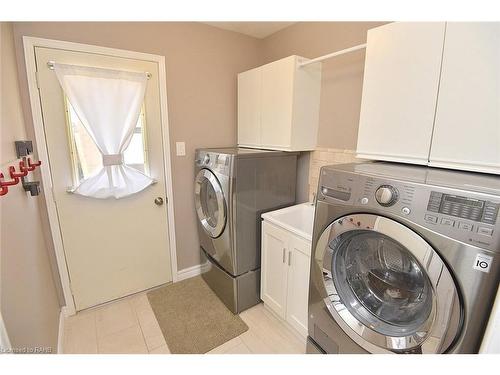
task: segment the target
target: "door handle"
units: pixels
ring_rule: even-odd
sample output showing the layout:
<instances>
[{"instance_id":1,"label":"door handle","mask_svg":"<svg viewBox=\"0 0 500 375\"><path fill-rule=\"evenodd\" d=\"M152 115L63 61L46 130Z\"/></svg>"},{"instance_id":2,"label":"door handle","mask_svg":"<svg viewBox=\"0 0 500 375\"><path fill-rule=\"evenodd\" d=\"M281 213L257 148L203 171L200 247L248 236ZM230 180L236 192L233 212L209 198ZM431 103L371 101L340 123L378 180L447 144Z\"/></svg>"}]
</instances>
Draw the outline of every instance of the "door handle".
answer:
<instances>
[{"instance_id":1,"label":"door handle","mask_svg":"<svg viewBox=\"0 0 500 375\"><path fill-rule=\"evenodd\" d=\"M291 264L291 256L292 254L290 250L288 257L288 266L292 265Z\"/></svg>"},{"instance_id":2,"label":"door handle","mask_svg":"<svg viewBox=\"0 0 500 375\"><path fill-rule=\"evenodd\" d=\"M282 255L282 263L285 263L286 252L286 248L283 248Z\"/></svg>"},{"instance_id":3,"label":"door handle","mask_svg":"<svg viewBox=\"0 0 500 375\"><path fill-rule=\"evenodd\" d=\"M164 201L162 197L157 197L154 199L154 203L159 206L163 205Z\"/></svg>"}]
</instances>

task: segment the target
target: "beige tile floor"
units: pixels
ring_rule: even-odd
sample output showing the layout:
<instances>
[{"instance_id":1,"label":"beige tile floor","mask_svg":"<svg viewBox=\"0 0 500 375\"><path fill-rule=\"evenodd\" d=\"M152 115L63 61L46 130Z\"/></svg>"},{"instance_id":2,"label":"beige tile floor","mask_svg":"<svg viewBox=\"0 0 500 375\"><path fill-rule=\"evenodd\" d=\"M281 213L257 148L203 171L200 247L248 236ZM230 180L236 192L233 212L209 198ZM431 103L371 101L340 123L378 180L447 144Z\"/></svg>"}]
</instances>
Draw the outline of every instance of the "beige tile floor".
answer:
<instances>
[{"instance_id":1,"label":"beige tile floor","mask_svg":"<svg viewBox=\"0 0 500 375\"><path fill-rule=\"evenodd\" d=\"M145 293L141 293L97 308L86 310L65 319L64 341L63 348L63 353L94 354L98 353L107 354L117 353L158 354L166 354L170 353ZM299 354L305 352L305 342L294 333L261 304L240 313L241 317L249 327L248 331L212 350L209 354Z\"/></svg>"}]
</instances>

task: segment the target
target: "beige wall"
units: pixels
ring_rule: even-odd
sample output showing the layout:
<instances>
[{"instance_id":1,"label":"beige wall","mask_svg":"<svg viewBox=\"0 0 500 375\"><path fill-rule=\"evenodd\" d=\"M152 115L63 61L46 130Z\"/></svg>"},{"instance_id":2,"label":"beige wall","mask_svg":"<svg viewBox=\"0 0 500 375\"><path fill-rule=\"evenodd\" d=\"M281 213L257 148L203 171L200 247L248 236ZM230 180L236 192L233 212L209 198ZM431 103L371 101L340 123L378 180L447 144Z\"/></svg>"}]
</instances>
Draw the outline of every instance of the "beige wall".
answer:
<instances>
[{"instance_id":1,"label":"beige wall","mask_svg":"<svg viewBox=\"0 0 500 375\"><path fill-rule=\"evenodd\" d=\"M13 32L19 73L20 93L17 84L17 73L13 55L12 25L2 24L2 106L9 110L2 112L0 151L3 172L7 163L14 159L12 140L22 138L33 138L33 134L22 43L23 35L63 40L158 54L166 57L168 103L174 183L174 204L176 227L178 268L183 269L199 263L198 244L193 196L193 163L195 147L232 146L236 144L236 77L238 73L271 61L294 54L312 58L365 42L367 29L383 24L354 22L298 23L261 40L198 23L14 23ZM57 331L58 297L61 293L57 272L52 276L50 267L54 260L46 213L42 199L28 197L17 187L1 200L1 282L0 287L2 312L14 345L55 345ZM364 59L364 52L360 51L324 62L318 148L355 149L359 117ZM318 163L305 152L299 160L298 177L298 201L307 199L308 191L309 164ZM185 141L187 156L178 158L175 154L175 141Z\"/></svg>"},{"instance_id":2,"label":"beige wall","mask_svg":"<svg viewBox=\"0 0 500 375\"><path fill-rule=\"evenodd\" d=\"M8 194L0 198L1 225L0 270L0 308L13 348L32 347L51 347L55 353L57 346L59 311L58 290L54 281L51 266L51 251L46 245L46 239L42 228L39 203L43 201L41 197L32 197L26 194L20 184L10 188ZM26 131L21 104L12 28L11 24L1 22L1 86L0 97L1 107L0 140L0 169L5 175L8 169L16 160L14 140L26 139Z\"/></svg>"},{"instance_id":3,"label":"beige wall","mask_svg":"<svg viewBox=\"0 0 500 375\"><path fill-rule=\"evenodd\" d=\"M355 150L357 141L363 77L365 51L361 50L323 61L322 66L322 80L318 138L318 148L325 149L333 149L341 153L345 150ZM313 58L366 42L366 34L367 30L384 24L384 22L300 22L284 29L264 39L262 48L263 58L265 63L273 61L293 54ZM298 200L303 201L310 200L310 191L316 189L309 186L317 182L316 176L309 174L309 167L314 160L308 153L302 153L299 159L297 184Z\"/></svg>"},{"instance_id":4,"label":"beige wall","mask_svg":"<svg viewBox=\"0 0 500 375\"><path fill-rule=\"evenodd\" d=\"M295 54L313 58L337 50L349 47L366 41L366 30L383 24L374 22L353 22L297 23L262 40L198 23L70 23L38 22L34 23L14 23L14 31L24 113L26 120L31 122L22 43L22 35L42 37L111 47L158 54L166 56L167 88L174 184L174 204L176 227L178 268L182 269L198 264L199 260L195 213L193 201L193 169L194 149L198 147L232 146L236 144L236 74L270 61ZM364 60L364 52L360 51L324 62L318 147L341 149L354 149L356 144ZM298 172L298 200L302 201L308 198L309 154L305 153L300 157ZM174 153L176 141L185 141L187 157L177 157ZM32 125L28 123L28 132L32 132Z\"/></svg>"},{"instance_id":5,"label":"beige wall","mask_svg":"<svg viewBox=\"0 0 500 375\"><path fill-rule=\"evenodd\" d=\"M324 61L322 65L322 80L320 114L320 122L318 136L318 147L341 149L355 149L357 140L364 64L364 50L362 50ZM294 54L306 57L313 58L366 42L366 33L368 29L382 25L382 22L301 22L284 29L263 40L263 53L265 63Z\"/></svg>"},{"instance_id":6,"label":"beige wall","mask_svg":"<svg viewBox=\"0 0 500 375\"><path fill-rule=\"evenodd\" d=\"M174 203L177 245L178 268L182 269L199 264L199 253L193 194L194 166L194 150L198 147L234 146L236 142L236 105L237 73L259 65L261 61L261 41L244 35L219 29L201 23L60 23L48 22L46 23L15 23L14 30L24 109L26 120L31 118L22 47L22 36L25 35L84 43L162 55L166 57L167 88L174 189ZM185 141L187 157L175 157L175 141Z\"/></svg>"}]
</instances>

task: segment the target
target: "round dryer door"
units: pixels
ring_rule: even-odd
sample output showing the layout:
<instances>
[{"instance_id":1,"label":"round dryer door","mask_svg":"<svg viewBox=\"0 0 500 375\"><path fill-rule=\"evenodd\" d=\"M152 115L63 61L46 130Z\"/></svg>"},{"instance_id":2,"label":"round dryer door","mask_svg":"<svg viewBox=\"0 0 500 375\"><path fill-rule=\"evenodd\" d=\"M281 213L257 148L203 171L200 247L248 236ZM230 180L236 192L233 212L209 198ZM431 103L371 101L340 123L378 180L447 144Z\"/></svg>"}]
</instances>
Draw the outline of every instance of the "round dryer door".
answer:
<instances>
[{"instance_id":1,"label":"round dryer door","mask_svg":"<svg viewBox=\"0 0 500 375\"><path fill-rule=\"evenodd\" d=\"M437 253L423 238L405 226L395 221L381 216L366 214L344 216L332 223L322 234L316 248L316 260L323 271L323 280L327 296L325 302L331 315L344 331L357 343L370 352L396 352L441 353L447 350L459 332L460 322L460 304L458 292L451 274Z\"/></svg>"},{"instance_id":2,"label":"round dryer door","mask_svg":"<svg viewBox=\"0 0 500 375\"><path fill-rule=\"evenodd\" d=\"M220 236L224 229L226 222L226 204L221 186L215 175L207 169L200 170L195 179L195 204L199 220L205 231L213 238Z\"/></svg>"}]
</instances>

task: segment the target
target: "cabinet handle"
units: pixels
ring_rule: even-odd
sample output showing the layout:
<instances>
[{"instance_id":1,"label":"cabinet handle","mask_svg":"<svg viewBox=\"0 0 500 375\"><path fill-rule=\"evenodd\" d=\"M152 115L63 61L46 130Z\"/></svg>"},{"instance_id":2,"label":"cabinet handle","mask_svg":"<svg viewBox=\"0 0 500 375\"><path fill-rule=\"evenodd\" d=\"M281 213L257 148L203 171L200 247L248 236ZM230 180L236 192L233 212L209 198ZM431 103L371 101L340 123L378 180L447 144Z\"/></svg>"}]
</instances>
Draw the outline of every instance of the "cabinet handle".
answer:
<instances>
[{"instance_id":1,"label":"cabinet handle","mask_svg":"<svg viewBox=\"0 0 500 375\"><path fill-rule=\"evenodd\" d=\"M292 265L291 264L291 256L292 254L290 250L288 257L288 266Z\"/></svg>"},{"instance_id":2,"label":"cabinet handle","mask_svg":"<svg viewBox=\"0 0 500 375\"><path fill-rule=\"evenodd\" d=\"M285 263L286 252L286 248L283 248L282 255L282 263Z\"/></svg>"}]
</instances>

